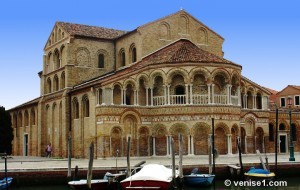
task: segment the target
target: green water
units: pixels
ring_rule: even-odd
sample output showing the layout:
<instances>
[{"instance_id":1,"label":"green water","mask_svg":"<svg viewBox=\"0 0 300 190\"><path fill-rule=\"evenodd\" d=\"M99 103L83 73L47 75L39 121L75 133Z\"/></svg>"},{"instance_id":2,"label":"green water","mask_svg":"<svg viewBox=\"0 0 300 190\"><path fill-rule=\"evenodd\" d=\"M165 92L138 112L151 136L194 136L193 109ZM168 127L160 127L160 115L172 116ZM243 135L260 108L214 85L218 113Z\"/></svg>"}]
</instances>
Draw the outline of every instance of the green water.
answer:
<instances>
[{"instance_id":1,"label":"green water","mask_svg":"<svg viewBox=\"0 0 300 190\"><path fill-rule=\"evenodd\" d=\"M256 183L254 184L243 184L241 184L245 186L237 186L233 185L229 186L225 186L225 180L217 180L215 184L215 187L213 186L205 188L201 187L202 188L191 188L189 187L177 188L177 190L197 190L201 189L206 190L253 190L257 189L262 190L262 189L279 190L300 190L300 178L289 178L287 179L278 179L277 184L278 185L282 187L263 187L262 188L263 183L259 185L262 187L254 187L253 185L257 185ZM40 186L20 187L13 187L10 189L15 190L71 190L71 188L66 185L58 185L56 186ZM232 185L235 182L231 181Z\"/></svg>"}]
</instances>

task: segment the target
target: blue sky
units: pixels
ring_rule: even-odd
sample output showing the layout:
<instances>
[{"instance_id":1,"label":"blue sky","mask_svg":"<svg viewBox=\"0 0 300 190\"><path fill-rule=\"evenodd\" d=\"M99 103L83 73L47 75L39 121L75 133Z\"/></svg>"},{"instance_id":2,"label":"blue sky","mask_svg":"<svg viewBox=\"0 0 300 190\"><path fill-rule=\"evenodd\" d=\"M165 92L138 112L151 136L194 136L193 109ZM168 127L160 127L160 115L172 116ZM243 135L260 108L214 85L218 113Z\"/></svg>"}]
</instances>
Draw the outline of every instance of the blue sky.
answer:
<instances>
[{"instance_id":1,"label":"blue sky","mask_svg":"<svg viewBox=\"0 0 300 190\"><path fill-rule=\"evenodd\" d=\"M131 30L143 24L176 12L182 8L226 39L223 45L224 57L243 66L242 75L259 84L279 91L288 85L300 85L299 75L300 65L300 0L244 0L153 0L149 1L139 0L112 0L108 1L94 0L78 1L80 0L24 1L10 0L1 2L0 11L0 74L0 104L8 109L40 96L40 82L37 74L42 68L43 48L56 21L62 21L113 28L124 30Z\"/></svg>"}]
</instances>

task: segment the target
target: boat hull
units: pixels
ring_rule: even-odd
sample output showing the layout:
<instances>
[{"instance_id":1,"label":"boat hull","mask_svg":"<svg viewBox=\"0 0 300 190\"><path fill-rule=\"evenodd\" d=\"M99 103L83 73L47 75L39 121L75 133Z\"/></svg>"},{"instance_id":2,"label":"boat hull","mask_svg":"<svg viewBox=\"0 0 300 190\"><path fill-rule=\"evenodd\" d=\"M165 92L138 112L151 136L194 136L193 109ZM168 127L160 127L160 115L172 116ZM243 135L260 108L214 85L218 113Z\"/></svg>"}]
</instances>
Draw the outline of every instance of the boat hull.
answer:
<instances>
[{"instance_id":1,"label":"boat hull","mask_svg":"<svg viewBox=\"0 0 300 190\"><path fill-rule=\"evenodd\" d=\"M7 189L8 186L9 188L11 184L13 179L12 177L7 177L7 184L6 182L6 178L5 178L1 180L0 181L0 189Z\"/></svg>"},{"instance_id":2,"label":"boat hull","mask_svg":"<svg viewBox=\"0 0 300 190\"><path fill-rule=\"evenodd\" d=\"M108 189L109 183L108 185L108 180L92 180L91 186L91 190L103 190ZM71 181L68 183L73 189L78 190L85 190L89 189L88 187L87 180L81 180L79 181Z\"/></svg>"},{"instance_id":3,"label":"boat hull","mask_svg":"<svg viewBox=\"0 0 300 190\"><path fill-rule=\"evenodd\" d=\"M171 183L169 182L161 181L143 180L137 180L135 181L129 181L121 182L121 185L123 189L136 189L151 190L155 189L164 190L168 190L170 187Z\"/></svg>"},{"instance_id":4,"label":"boat hull","mask_svg":"<svg viewBox=\"0 0 300 190\"><path fill-rule=\"evenodd\" d=\"M212 183L215 177L215 175L203 174L190 174L192 175L188 175L184 176L184 184L188 186L210 186Z\"/></svg>"},{"instance_id":5,"label":"boat hull","mask_svg":"<svg viewBox=\"0 0 300 190\"><path fill-rule=\"evenodd\" d=\"M276 175L272 172L268 174L249 173L246 173L244 174L246 178L246 180L260 181L267 180L273 180L273 179L275 176Z\"/></svg>"}]
</instances>

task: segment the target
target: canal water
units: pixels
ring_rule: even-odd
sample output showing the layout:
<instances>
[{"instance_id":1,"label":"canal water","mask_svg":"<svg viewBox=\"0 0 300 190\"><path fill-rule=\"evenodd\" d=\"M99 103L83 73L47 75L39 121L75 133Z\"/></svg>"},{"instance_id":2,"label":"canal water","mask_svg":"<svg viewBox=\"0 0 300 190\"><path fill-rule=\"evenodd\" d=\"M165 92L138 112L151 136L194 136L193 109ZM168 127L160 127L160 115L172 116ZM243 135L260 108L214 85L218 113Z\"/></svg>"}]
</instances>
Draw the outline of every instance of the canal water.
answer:
<instances>
[{"instance_id":1,"label":"canal water","mask_svg":"<svg viewBox=\"0 0 300 190\"><path fill-rule=\"evenodd\" d=\"M277 190L300 190L300 178L283 178L269 185L267 182L263 182L259 184L253 181L249 183L250 182L240 182L237 185L238 181L218 180L216 181L214 186L211 186L206 188L200 187L202 188L192 188L188 187L178 188L175 190L200 190L198 189L205 190L253 190L257 189L260 190L264 189ZM43 186L13 187L10 189L15 190L71 190L71 188L66 185L55 185L51 186ZM230 183L232 185L227 185ZM272 185L273 187L270 186Z\"/></svg>"}]
</instances>

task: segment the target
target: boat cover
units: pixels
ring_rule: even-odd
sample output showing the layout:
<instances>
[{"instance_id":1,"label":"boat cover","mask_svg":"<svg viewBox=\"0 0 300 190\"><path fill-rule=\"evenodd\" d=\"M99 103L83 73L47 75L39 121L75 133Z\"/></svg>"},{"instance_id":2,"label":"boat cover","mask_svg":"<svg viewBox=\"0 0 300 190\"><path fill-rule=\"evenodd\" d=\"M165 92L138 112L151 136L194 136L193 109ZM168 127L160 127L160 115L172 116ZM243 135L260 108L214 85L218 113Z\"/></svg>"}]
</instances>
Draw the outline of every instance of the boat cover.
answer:
<instances>
[{"instance_id":1,"label":"boat cover","mask_svg":"<svg viewBox=\"0 0 300 190\"><path fill-rule=\"evenodd\" d=\"M146 181L159 181L170 182L172 179L172 169L166 168L165 166L157 164L150 164L143 166L143 167L140 171L133 175L129 177L122 181L122 182L131 181L141 181L139 180ZM178 171L176 171L176 175L178 175Z\"/></svg>"},{"instance_id":2,"label":"boat cover","mask_svg":"<svg viewBox=\"0 0 300 190\"><path fill-rule=\"evenodd\" d=\"M267 170L262 169L258 168L251 167L253 168L249 168L251 169L246 173L251 174L269 174L271 173Z\"/></svg>"}]
</instances>

